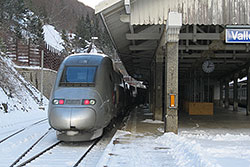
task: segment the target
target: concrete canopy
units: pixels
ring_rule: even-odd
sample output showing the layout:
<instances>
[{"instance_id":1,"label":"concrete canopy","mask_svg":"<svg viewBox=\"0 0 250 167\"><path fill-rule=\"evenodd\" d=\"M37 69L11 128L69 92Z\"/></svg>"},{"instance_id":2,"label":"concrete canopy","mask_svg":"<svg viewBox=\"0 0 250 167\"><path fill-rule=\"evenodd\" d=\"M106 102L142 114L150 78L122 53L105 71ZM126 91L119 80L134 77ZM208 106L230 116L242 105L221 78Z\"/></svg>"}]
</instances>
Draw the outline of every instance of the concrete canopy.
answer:
<instances>
[{"instance_id":1,"label":"concrete canopy","mask_svg":"<svg viewBox=\"0 0 250 167\"><path fill-rule=\"evenodd\" d=\"M182 13L183 21L183 25L181 31L179 45L179 68L180 78L184 78L194 71L201 73L205 73L202 70L202 63L208 59L214 60L215 68L214 72L209 75L219 80L222 77L233 77L233 72L238 72L240 77L246 75L245 67L249 65L250 56L249 51L249 44L225 44L225 25L240 24L248 25L250 16L250 1L246 0L203 0L199 1L195 0L120 0L105 0L96 6L96 14L100 14L102 18L120 58L129 74L139 80L149 80L151 67L157 49L164 31L169 10Z\"/></svg>"}]
</instances>

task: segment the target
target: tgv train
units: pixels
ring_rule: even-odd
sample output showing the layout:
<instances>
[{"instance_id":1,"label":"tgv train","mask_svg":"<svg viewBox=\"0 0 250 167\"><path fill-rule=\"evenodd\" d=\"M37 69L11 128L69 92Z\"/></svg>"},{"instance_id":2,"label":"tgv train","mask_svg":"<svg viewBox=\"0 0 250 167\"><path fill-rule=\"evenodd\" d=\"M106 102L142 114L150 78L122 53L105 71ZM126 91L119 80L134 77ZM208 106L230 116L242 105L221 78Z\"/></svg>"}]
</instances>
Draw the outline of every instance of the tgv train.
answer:
<instances>
[{"instance_id":1,"label":"tgv train","mask_svg":"<svg viewBox=\"0 0 250 167\"><path fill-rule=\"evenodd\" d=\"M83 141L92 140L101 136L105 127L109 124L111 120L121 112L125 107L128 96L125 89L125 84L122 79L122 75L118 73L114 70L112 61L109 57L102 54L85 53L83 54L77 54L67 57L62 63L58 71L54 87L51 96L48 111L49 124L57 131L57 139L64 141Z\"/></svg>"}]
</instances>

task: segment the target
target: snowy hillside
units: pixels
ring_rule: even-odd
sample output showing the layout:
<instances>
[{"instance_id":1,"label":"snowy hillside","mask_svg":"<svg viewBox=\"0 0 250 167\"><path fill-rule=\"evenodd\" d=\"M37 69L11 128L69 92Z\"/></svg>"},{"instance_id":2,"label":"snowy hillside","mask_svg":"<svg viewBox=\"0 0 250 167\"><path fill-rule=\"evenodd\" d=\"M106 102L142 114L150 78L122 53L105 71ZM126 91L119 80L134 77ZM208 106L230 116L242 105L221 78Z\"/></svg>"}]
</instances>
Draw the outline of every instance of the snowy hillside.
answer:
<instances>
[{"instance_id":1,"label":"snowy hillside","mask_svg":"<svg viewBox=\"0 0 250 167\"><path fill-rule=\"evenodd\" d=\"M7 58L3 55L0 55L0 112L0 119L1 123L0 128L3 127L10 125L8 124L13 124L21 122L27 122L33 119L42 118L46 118L46 112L39 109L39 103L40 95L38 90L29 83L25 81L23 77L15 70L14 65L11 60ZM44 96L44 101L45 105L49 102Z\"/></svg>"}]
</instances>

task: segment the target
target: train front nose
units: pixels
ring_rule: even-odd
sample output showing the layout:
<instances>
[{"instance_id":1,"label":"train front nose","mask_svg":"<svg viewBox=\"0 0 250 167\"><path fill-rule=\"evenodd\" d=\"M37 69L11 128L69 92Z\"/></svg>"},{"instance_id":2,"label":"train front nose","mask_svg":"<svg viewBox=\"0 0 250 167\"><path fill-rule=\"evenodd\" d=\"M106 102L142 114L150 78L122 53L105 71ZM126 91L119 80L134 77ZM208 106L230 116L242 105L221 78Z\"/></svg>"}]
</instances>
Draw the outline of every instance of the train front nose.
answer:
<instances>
[{"instance_id":1,"label":"train front nose","mask_svg":"<svg viewBox=\"0 0 250 167\"><path fill-rule=\"evenodd\" d=\"M95 111L91 108L85 107L78 108L62 107L56 107L52 109L52 112L50 112L49 121L50 125L55 129L60 131L61 130L90 130L93 128L94 128L96 120L96 115Z\"/></svg>"}]
</instances>

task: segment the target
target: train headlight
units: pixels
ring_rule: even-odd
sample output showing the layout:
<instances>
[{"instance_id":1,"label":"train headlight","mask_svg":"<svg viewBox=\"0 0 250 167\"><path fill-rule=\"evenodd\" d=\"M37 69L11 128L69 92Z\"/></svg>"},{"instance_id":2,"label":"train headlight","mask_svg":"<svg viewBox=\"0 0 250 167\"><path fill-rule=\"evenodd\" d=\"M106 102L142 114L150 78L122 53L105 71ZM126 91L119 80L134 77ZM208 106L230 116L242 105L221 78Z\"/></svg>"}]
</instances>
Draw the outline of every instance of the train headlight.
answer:
<instances>
[{"instance_id":1,"label":"train headlight","mask_svg":"<svg viewBox=\"0 0 250 167\"><path fill-rule=\"evenodd\" d=\"M95 105L96 103L97 102L93 99L91 99L90 102L91 105Z\"/></svg>"},{"instance_id":2,"label":"train headlight","mask_svg":"<svg viewBox=\"0 0 250 167\"><path fill-rule=\"evenodd\" d=\"M62 99L53 99L52 104L57 105L63 105L64 104L64 100Z\"/></svg>"},{"instance_id":3,"label":"train headlight","mask_svg":"<svg viewBox=\"0 0 250 167\"><path fill-rule=\"evenodd\" d=\"M82 104L83 105L95 105L96 104L96 100L92 99L83 99Z\"/></svg>"}]
</instances>

